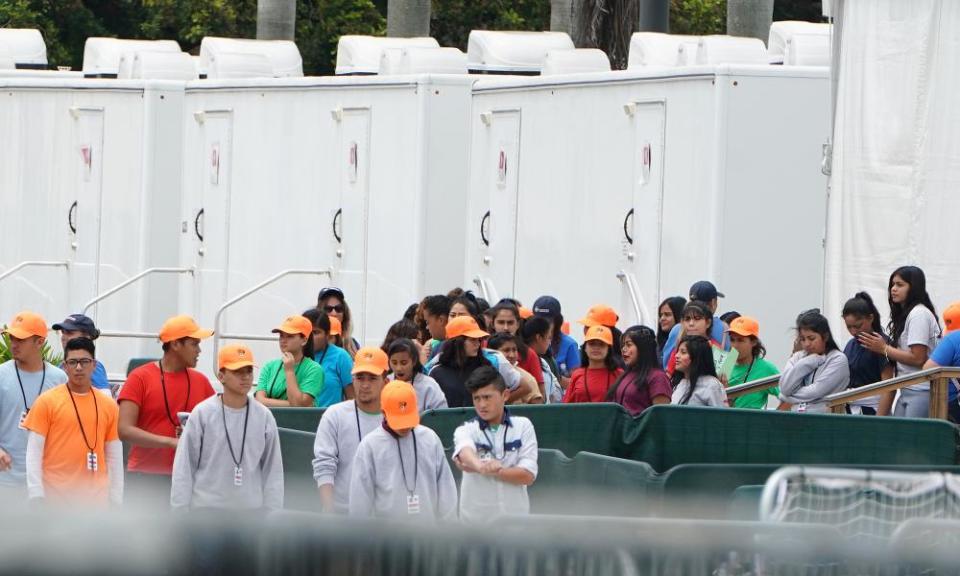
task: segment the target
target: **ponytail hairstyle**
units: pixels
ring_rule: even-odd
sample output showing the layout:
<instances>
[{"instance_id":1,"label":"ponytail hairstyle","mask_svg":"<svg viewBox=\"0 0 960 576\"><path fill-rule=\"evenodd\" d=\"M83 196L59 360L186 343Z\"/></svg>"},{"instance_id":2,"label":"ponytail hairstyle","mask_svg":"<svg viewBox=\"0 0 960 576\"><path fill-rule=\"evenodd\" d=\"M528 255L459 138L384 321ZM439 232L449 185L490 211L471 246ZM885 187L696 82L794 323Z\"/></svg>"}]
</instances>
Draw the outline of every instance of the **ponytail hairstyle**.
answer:
<instances>
[{"instance_id":1,"label":"ponytail hairstyle","mask_svg":"<svg viewBox=\"0 0 960 576\"><path fill-rule=\"evenodd\" d=\"M824 339L825 345L825 351L828 352L840 349L833 338L828 321L819 311L811 310L800 315L797 320L797 333L804 329L817 333Z\"/></svg>"},{"instance_id":2,"label":"ponytail hairstyle","mask_svg":"<svg viewBox=\"0 0 960 576\"><path fill-rule=\"evenodd\" d=\"M928 308L936 320L939 329L940 325L935 308L926 290L925 273L917 266L904 266L897 269L891 274L888 285L888 301L891 313L890 320L888 327L890 337L896 344L904 331L907 318L914 307L919 304ZM889 296L895 277L899 277L910 286L906 301L901 304L893 302L892 297Z\"/></svg>"},{"instance_id":3,"label":"ponytail hairstyle","mask_svg":"<svg viewBox=\"0 0 960 576\"><path fill-rule=\"evenodd\" d=\"M524 344L529 347L533 342L536 336L545 336L550 330L553 325L551 320L543 316L534 316L524 321L519 333Z\"/></svg>"},{"instance_id":4,"label":"ponytail hairstyle","mask_svg":"<svg viewBox=\"0 0 960 576\"><path fill-rule=\"evenodd\" d=\"M857 292L852 299L848 299L842 310L841 317L852 316L860 319L872 316L871 330L877 334L883 335L884 331L881 322L880 314L873 301L871 296L866 292Z\"/></svg>"},{"instance_id":5,"label":"ponytail hairstyle","mask_svg":"<svg viewBox=\"0 0 960 576\"><path fill-rule=\"evenodd\" d=\"M633 377L633 383L638 391L642 391L647 385L647 381L651 372L661 369L661 359L658 350L657 335L650 327L639 325L628 328L623 334L621 342L629 340L634 344L637 350L634 363L626 366L625 371L610 388L607 395L606 401L615 401L616 392L619 388L621 381L628 376Z\"/></svg>"},{"instance_id":6,"label":"ponytail hairstyle","mask_svg":"<svg viewBox=\"0 0 960 576\"><path fill-rule=\"evenodd\" d=\"M679 346L685 345L690 359L690 365L685 376L680 370L676 370L673 376L673 383L675 388L684 377L688 380L689 386L679 404L686 405L695 391L700 379L706 376L717 378L713 357L712 346L707 338L700 336L686 336L680 342Z\"/></svg>"}]
</instances>

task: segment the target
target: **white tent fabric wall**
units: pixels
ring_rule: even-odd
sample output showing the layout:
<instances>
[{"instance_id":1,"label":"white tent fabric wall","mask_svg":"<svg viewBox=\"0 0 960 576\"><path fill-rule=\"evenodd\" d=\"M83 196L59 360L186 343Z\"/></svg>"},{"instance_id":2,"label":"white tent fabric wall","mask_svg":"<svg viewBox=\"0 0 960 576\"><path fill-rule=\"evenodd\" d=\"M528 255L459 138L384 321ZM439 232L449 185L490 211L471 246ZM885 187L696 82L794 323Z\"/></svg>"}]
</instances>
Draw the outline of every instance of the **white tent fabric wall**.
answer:
<instances>
[{"instance_id":1,"label":"white tent fabric wall","mask_svg":"<svg viewBox=\"0 0 960 576\"><path fill-rule=\"evenodd\" d=\"M842 329L839 315L845 300L861 289L871 292L886 318L886 291L889 274L900 265L917 264L926 272L928 289L939 311L950 301L960 299L960 231L952 220L960 210L960 111L956 106L956 94L960 88L960 35L960 4L952 0L879 0L872 2L835 2L834 13L841 10L842 28L839 32L838 92L835 115L832 184L828 212L825 283L825 309L835 326Z\"/></svg>"}]
</instances>

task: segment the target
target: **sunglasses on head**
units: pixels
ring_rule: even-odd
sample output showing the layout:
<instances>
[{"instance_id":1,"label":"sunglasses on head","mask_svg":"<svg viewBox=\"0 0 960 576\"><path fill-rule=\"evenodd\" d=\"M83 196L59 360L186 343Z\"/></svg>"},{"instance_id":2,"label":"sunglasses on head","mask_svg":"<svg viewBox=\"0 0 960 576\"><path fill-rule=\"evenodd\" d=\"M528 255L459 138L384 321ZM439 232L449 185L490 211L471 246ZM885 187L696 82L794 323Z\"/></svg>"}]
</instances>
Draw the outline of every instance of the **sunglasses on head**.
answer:
<instances>
[{"instance_id":1,"label":"sunglasses on head","mask_svg":"<svg viewBox=\"0 0 960 576\"><path fill-rule=\"evenodd\" d=\"M335 312L340 313L344 312L344 305L324 305L324 311L328 313Z\"/></svg>"}]
</instances>

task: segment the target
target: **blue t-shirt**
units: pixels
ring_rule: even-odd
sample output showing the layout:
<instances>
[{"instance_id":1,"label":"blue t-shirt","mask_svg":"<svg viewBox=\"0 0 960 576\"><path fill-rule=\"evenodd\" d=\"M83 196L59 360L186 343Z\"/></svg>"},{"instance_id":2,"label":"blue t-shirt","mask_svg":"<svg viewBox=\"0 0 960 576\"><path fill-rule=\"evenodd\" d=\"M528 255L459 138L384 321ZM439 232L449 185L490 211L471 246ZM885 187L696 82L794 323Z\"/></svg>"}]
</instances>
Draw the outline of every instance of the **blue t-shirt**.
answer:
<instances>
[{"instance_id":1,"label":"blue t-shirt","mask_svg":"<svg viewBox=\"0 0 960 576\"><path fill-rule=\"evenodd\" d=\"M315 361L321 365L324 371L324 385L315 401L315 407L328 407L339 402L343 399L343 389L352 384L352 374L353 362L348 352L329 342L325 350L315 355Z\"/></svg>"},{"instance_id":2,"label":"blue t-shirt","mask_svg":"<svg viewBox=\"0 0 960 576\"><path fill-rule=\"evenodd\" d=\"M10 360L0 365L0 447L9 454L13 463L9 470L0 472L0 486L10 486L14 487L26 485L26 461L27 430L19 428L20 418L25 409L24 402L25 397L27 407L32 407L41 391L45 392L67 381L67 376L62 370L50 364L45 364L45 371L31 372L20 371L18 380L14 360Z\"/></svg>"},{"instance_id":3,"label":"blue t-shirt","mask_svg":"<svg viewBox=\"0 0 960 576\"><path fill-rule=\"evenodd\" d=\"M681 328L681 323L677 323L672 328L664 345L662 352L662 364L665 368L669 362L669 359L676 345ZM719 317L714 316L710 335L712 339L719 343L722 343L724 350L730 350L730 343L728 338L726 338L724 325L722 321Z\"/></svg>"},{"instance_id":4,"label":"blue t-shirt","mask_svg":"<svg viewBox=\"0 0 960 576\"><path fill-rule=\"evenodd\" d=\"M562 333L560 337L559 345L551 348L555 360L562 376L567 377L576 369L580 367L580 348L576 341L570 336Z\"/></svg>"},{"instance_id":5,"label":"blue t-shirt","mask_svg":"<svg viewBox=\"0 0 960 576\"><path fill-rule=\"evenodd\" d=\"M960 367L960 331L954 331L944 336L929 358L931 360L940 366L949 367ZM958 396L958 390L956 385L949 386L949 399L952 403Z\"/></svg>"}]
</instances>

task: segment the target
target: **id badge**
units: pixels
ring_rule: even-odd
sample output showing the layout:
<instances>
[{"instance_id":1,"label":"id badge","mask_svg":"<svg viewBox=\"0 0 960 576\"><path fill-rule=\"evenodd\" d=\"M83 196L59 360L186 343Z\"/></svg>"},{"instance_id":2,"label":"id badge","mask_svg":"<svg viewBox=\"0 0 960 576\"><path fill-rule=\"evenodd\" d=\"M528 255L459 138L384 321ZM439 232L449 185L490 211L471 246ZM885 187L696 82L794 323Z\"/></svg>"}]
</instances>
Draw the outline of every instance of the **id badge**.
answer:
<instances>
[{"instance_id":1,"label":"id badge","mask_svg":"<svg viewBox=\"0 0 960 576\"><path fill-rule=\"evenodd\" d=\"M411 494L407 496L407 511L409 515L420 515L420 500L418 494Z\"/></svg>"},{"instance_id":2,"label":"id badge","mask_svg":"<svg viewBox=\"0 0 960 576\"><path fill-rule=\"evenodd\" d=\"M21 430L27 430L25 426L25 421L27 417L29 411L24 409L21 413L18 423L18 428Z\"/></svg>"},{"instance_id":3,"label":"id badge","mask_svg":"<svg viewBox=\"0 0 960 576\"><path fill-rule=\"evenodd\" d=\"M243 484L243 473L241 467L237 466L234 472L234 485L240 488Z\"/></svg>"},{"instance_id":4,"label":"id badge","mask_svg":"<svg viewBox=\"0 0 960 576\"><path fill-rule=\"evenodd\" d=\"M98 472L98 457L95 451L88 452L86 460L87 470L93 472Z\"/></svg>"}]
</instances>

